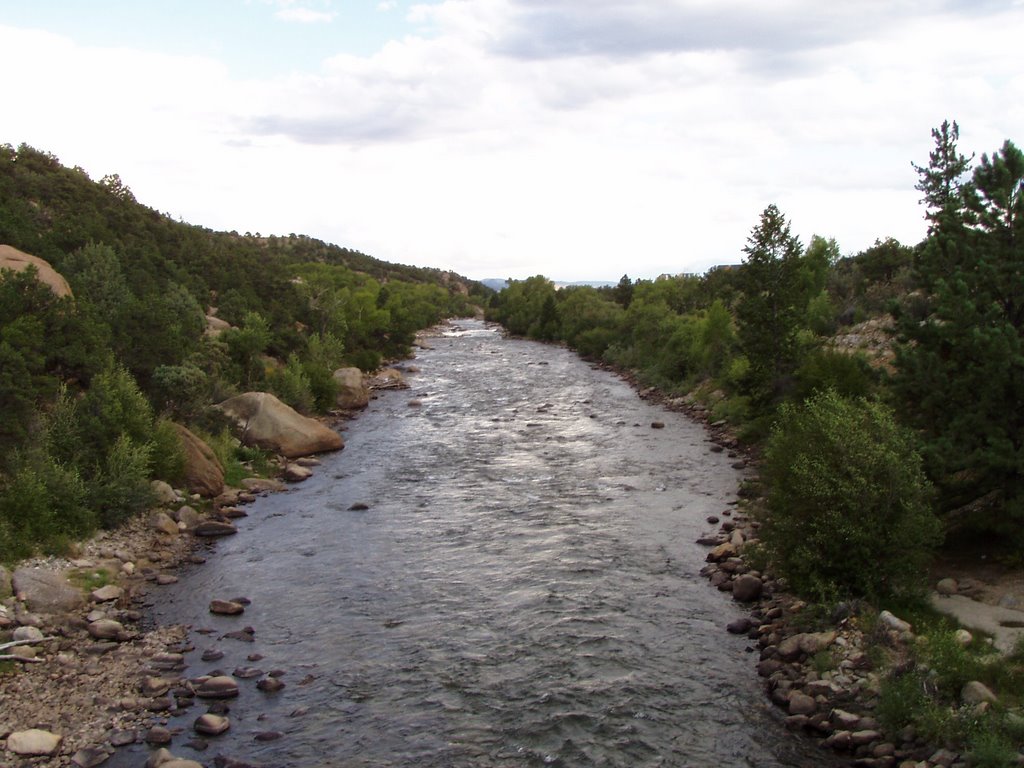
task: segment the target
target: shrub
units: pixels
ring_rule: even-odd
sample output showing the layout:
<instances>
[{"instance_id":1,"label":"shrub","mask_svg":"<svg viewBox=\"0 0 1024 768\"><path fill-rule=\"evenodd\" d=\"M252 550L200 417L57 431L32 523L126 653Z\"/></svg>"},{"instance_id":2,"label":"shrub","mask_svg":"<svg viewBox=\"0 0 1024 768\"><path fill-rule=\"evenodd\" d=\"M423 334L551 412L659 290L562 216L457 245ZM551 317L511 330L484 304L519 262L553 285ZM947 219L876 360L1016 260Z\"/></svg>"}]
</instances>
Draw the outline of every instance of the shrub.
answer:
<instances>
[{"instance_id":1,"label":"shrub","mask_svg":"<svg viewBox=\"0 0 1024 768\"><path fill-rule=\"evenodd\" d=\"M116 441L105 458L101 470L89 481L89 502L99 515L100 523L104 528L113 528L134 514L144 511L153 501L153 494L149 481L151 444L137 442L123 433Z\"/></svg>"},{"instance_id":2,"label":"shrub","mask_svg":"<svg viewBox=\"0 0 1024 768\"><path fill-rule=\"evenodd\" d=\"M155 425L151 445L151 478L165 481L172 485L178 485L184 480L186 456L180 438L171 421L167 419L159 419Z\"/></svg>"},{"instance_id":3,"label":"shrub","mask_svg":"<svg viewBox=\"0 0 1024 768\"><path fill-rule=\"evenodd\" d=\"M768 512L762 535L777 567L799 593L818 598L830 596L879 598L918 591L929 553L940 537L939 524L928 505L929 489L909 433L897 425L890 411L879 403L845 399L832 390L814 396L801 407L785 403L766 447L765 478L769 485Z\"/></svg>"}]
</instances>

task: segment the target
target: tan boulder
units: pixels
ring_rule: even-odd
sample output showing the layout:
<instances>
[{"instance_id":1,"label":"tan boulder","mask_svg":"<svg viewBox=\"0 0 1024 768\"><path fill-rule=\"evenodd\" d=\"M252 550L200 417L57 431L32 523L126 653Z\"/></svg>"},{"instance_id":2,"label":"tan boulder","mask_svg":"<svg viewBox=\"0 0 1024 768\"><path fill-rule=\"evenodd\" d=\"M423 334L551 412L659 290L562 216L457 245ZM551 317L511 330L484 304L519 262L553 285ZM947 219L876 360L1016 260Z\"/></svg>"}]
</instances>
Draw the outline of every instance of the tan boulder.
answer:
<instances>
[{"instance_id":1,"label":"tan boulder","mask_svg":"<svg viewBox=\"0 0 1024 768\"><path fill-rule=\"evenodd\" d=\"M270 394L262 392L248 392L221 402L218 407L236 423L243 444L271 450L291 458L344 448L344 442L338 433L313 419L303 416Z\"/></svg>"},{"instance_id":2,"label":"tan boulder","mask_svg":"<svg viewBox=\"0 0 1024 768\"><path fill-rule=\"evenodd\" d=\"M348 409L359 409L364 408L368 405L370 397L370 391L365 381L362 371L354 366L335 370L332 376L338 387L336 403L339 408Z\"/></svg>"},{"instance_id":3,"label":"tan boulder","mask_svg":"<svg viewBox=\"0 0 1024 768\"><path fill-rule=\"evenodd\" d=\"M33 612L48 614L70 612L83 606L85 602L82 592L71 585L65 577L58 573L36 568L22 567L13 572L12 580L14 593L24 600L29 610Z\"/></svg>"},{"instance_id":4,"label":"tan boulder","mask_svg":"<svg viewBox=\"0 0 1024 768\"><path fill-rule=\"evenodd\" d=\"M211 314L205 315L206 327L204 332L206 336L215 337L221 333L232 328L231 324L226 321Z\"/></svg>"},{"instance_id":5,"label":"tan boulder","mask_svg":"<svg viewBox=\"0 0 1024 768\"><path fill-rule=\"evenodd\" d=\"M72 292L67 280L50 265L47 261L23 252L8 245L0 245L0 270L9 269L19 273L31 266L36 266L38 280L50 288L58 297L72 296Z\"/></svg>"},{"instance_id":6,"label":"tan boulder","mask_svg":"<svg viewBox=\"0 0 1024 768\"><path fill-rule=\"evenodd\" d=\"M189 491L208 498L216 496L224 491L224 472L223 467L211 448L200 438L182 425L172 424L178 435L185 455L185 480Z\"/></svg>"}]
</instances>

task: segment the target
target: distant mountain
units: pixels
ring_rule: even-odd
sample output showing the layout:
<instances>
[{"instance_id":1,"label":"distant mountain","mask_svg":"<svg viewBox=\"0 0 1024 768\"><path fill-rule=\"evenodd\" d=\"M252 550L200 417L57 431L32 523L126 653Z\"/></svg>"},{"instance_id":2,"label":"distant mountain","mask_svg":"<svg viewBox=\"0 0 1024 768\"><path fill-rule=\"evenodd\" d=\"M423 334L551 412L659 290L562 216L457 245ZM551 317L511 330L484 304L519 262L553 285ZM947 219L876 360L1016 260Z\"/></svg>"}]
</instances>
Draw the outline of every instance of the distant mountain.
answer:
<instances>
[{"instance_id":1,"label":"distant mountain","mask_svg":"<svg viewBox=\"0 0 1024 768\"><path fill-rule=\"evenodd\" d=\"M567 287L585 286L589 286L597 288L604 287L612 287L618 284L614 281L593 281L587 280L567 282L554 280L554 285L559 289ZM487 287L499 292L508 286L508 280L495 278L491 278L478 281Z\"/></svg>"}]
</instances>

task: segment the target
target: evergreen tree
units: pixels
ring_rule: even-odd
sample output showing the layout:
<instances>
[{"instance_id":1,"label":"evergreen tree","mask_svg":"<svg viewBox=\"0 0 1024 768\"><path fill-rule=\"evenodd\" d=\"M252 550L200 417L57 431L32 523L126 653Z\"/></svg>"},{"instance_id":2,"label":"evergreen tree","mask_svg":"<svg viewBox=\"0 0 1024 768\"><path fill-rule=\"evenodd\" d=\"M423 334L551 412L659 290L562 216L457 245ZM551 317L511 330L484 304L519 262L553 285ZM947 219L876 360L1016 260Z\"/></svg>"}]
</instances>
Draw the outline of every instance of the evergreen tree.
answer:
<instances>
[{"instance_id":1,"label":"evergreen tree","mask_svg":"<svg viewBox=\"0 0 1024 768\"><path fill-rule=\"evenodd\" d=\"M1018 522L1024 518L1024 345L1024 155L1010 141L991 157L983 156L969 183L960 183L965 160L948 141L957 134L944 128L933 132L937 145L927 169L920 169L931 228L914 268L924 294L921 312L902 314L895 386L908 421L922 433L928 470L942 489L946 510L961 508L970 525L1019 532Z\"/></svg>"},{"instance_id":2,"label":"evergreen tree","mask_svg":"<svg viewBox=\"0 0 1024 768\"><path fill-rule=\"evenodd\" d=\"M803 312L801 304L801 287L798 277L802 248L797 237L791 234L788 222L775 205L769 205L761 215L759 223L753 230L744 249L746 256L741 275L742 296L736 307L740 345L750 364L747 385L754 400L763 406L774 400L785 378L794 368L797 356L797 332Z\"/></svg>"}]
</instances>

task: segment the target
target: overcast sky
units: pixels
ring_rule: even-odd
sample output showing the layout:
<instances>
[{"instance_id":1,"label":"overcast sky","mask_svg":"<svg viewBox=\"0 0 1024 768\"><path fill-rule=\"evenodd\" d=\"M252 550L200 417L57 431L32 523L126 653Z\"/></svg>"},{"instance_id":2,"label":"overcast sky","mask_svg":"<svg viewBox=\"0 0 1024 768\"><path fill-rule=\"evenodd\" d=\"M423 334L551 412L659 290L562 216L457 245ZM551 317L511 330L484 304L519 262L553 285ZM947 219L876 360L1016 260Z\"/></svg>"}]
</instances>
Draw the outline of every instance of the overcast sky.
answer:
<instances>
[{"instance_id":1,"label":"overcast sky","mask_svg":"<svg viewBox=\"0 0 1024 768\"><path fill-rule=\"evenodd\" d=\"M914 244L925 232L911 162L927 163L931 129L946 118L959 121L964 152L992 152L1007 138L1024 145L1024 0L438 0L0 0L0 143L28 143L97 178L117 172L141 202L188 222L226 231L307 234L391 261L451 269L474 278L544 275L561 280L651 277L740 262L745 241L766 205L777 204L806 244L813 233L836 238L843 253L854 253L889 235Z\"/></svg>"}]
</instances>

